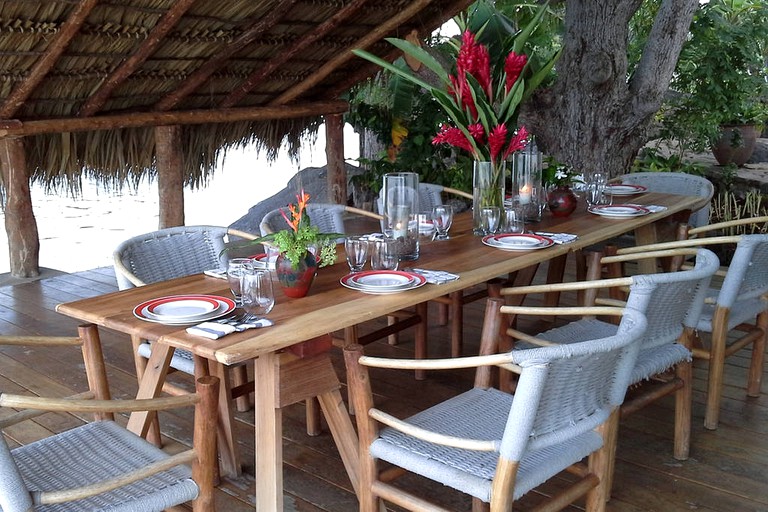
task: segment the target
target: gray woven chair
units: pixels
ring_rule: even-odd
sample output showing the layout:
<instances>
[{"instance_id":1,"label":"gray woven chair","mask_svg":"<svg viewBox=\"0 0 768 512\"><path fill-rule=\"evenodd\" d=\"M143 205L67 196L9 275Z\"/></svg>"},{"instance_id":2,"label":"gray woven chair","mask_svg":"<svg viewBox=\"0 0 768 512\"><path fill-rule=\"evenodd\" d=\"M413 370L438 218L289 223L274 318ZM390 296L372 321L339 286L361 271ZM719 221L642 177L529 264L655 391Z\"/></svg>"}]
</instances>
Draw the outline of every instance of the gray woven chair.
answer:
<instances>
[{"instance_id":1,"label":"gray woven chair","mask_svg":"<svg viewBox=\"0 0 768 512\"><path fill-rule=\"evenodd\" d=\"M383 499L410 510L432 510L438 507L396 486L389 481L398 472L387 470L387 479L378 473L376 465L379 459L471 495L478 511L481 502L490 503L491 510L511 510L514 501L566 469L573 469L569 484L578 475L573 486L555 495L550 510L560 509L586 493L588 511L603 510L607 496L603 483L610 465L607 459L613 451L615 416L625 394L638 349L637 341L647 327L643 314L628 308L580 308L579 314L593 312L623 314L618 330L608 338L595 337L581 343L488 355L502 326L501 313L519 313L519 307L503 306L503 299L488 299L479 356L428 361L398 360L363 356L360 346L345 349L345 361L355 406L361 445L361 464L359 494L361 512L379 511L379 500ZM475 387L404 420L400 420L374 407L368 367L410 369L420 367L431 369L478 368ZM519 373L519 383L513 395L489 387L488 369L492 366ZM589 466L578 463L589 456ZM387 425L379 431L378 423Z\"/></svg>"},{"instance_id":2,"label":"gray woven chair","mask_svg":"<svg viewBox=\"0 0 768 512\"><path fill-rule=\"evenodd\" d=\"M704 423L705 428L713 430L717 428L722 393L725 359L751 345L752 349L747 377L747 396L760 397L768 328L768 234L721 236L692 239L653 245L645 247L664 249L697 246L735 245L736 249L723 277L721 287L709 289L701 317L696 325L698 335L706 332L709 336L698 336L694 343L693 354L695 358L708 361L707 400ZM716 224L690 230L691 234L695 236L714 230L716 232L739 224L760 223L765 227L768 218L760 217ZM631 254L643 247L624 249L622 253ZM739 337L728 336L732 331L740 331Z\"/></svg>"},{"instance_id":3,"label":"gray woven chair","mask_svg":"<svg viewBox=\"0 0 768 512\"><path fill-rule=\"evenodd\" d=\"M643 312L648 321L648 328L641 340L640 350L630 382L634 389L630 397L622 406L623 417L656 399L674 392L676 400L674 448L674 457L680 460L688 459L690 444L692 385L691 363L692 354L690 349L704 304L705 296L711 279L719 267L719 260L713 252L705 249L682 251L696 256L695 265L692 270L570 283L503 289L502 295L528 294L552 291L595 291L601 288L630 287L625 306ZM593 318L586 318L531 336L518 331L512 331L512 336L520 341L514 346L522 348L541 345L574 343L595 336L609 336L616 333L616 324ZM595 265L647 258L670 256L670 252L645 252L628 255L604 258ZM597 303L617 304L612 299L596 299ZM676 370L673 379L663 376L671 369ZM594 302L588 298L587 306Z\"/></svg>"},{"instance_id":4,"label":"gray woven chair","mask_svg":"<svg viewBox=\"0 0 768 512\"><path fill-rule=\"evenodd\" d=\"M167 454L114 422L105 414L103 419L77 427L11 450L6 442L6 434L0 436L0 509L4 512L48 511L52 512L117 511L160 511L193 500L193 511L214 511L213 499L216 450L216 409L219 381L214 377L204 377L197 381L196 394L159 400L125 400L87 399L100 396L97 390L66 398L53 398L0 394L0 407L4 408L1 429L52 411L103 413L160 410L196 405L193 448L174 455ZM80 338L0 337L0 344L29 345L76 345L83 342ZM94 351L89 349L86 361L90 383L94 377L93 368L104 368L103 360L94 362ZM97 378L106 382L106 376L102 374ZM13 409L29 409L14 413ZM102 356L98 346L98 358Z\"/></svg>"},{"instance_id":5,"label":"gray woven chair","mask_svg":"<svg viewBox=\"0 0 768 512\"><path fill-rule=\"evenodd\" d=\"M695 196L700 196L702 200L699 208L692 212L688 222L692 226L699 227L709 223L710 202L714 194L714 185L707 179L703 177L680 172L637 172L616 177L612 182L617 182L644 186L651 192L657 192Z\"/></svg>"},{"instance_id":6,"label":"gray woven chair","mask_svg":"<svg viewBox=\"0 0 768 512\"><path fill-rule=\"evenodd\" d=\"M136 236L121 243L115 250L113 256L116 279L121 290L194 274L212 269L226 268L226 254L222 254L228 237L254 239L253 235L224 227L200 225L172 227ZM244 385L248 383L247 369L245 365L232 366L232 390L240 390L233 398L239 411L250 409L248 394L245 390L253 387ZM169 366L174 370L191 375L207 375L207 368L196 370L192 354L181 349L175 351ZM147 340L134 337L132 341L134 349L134 360L138 381L142 380L152 348ZM162 390L174 396L188 392L183 388L167 383ZM155 421L148 438L159 444L159 427ZM229 441L220 443L222 447L232 445L233 433L223 432ZM236 453L226 455L233 465L238 467ZM222 407L229 408L229 404L222 403Z\"/></svg>"}]
</instances>

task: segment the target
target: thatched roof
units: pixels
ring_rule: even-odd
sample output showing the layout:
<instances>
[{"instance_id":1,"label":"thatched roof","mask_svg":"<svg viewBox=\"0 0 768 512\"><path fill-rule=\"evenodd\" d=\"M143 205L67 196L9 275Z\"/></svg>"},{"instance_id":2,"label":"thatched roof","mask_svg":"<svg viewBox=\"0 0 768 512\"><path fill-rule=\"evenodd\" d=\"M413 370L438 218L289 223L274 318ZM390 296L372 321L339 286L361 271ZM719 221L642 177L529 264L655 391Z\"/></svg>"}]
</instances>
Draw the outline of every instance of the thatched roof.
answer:
<instances>
[{"instance_id":1,"label":"thatched roof","mask_svg":"<svg viewBox=\"0 0 768 512\"><path fill-rule=\"evenodd\" d=\"M352 48L364 48L383 56L394 57L392 46L380 40L387 36L403 37L414 29L424 36L470 4L467 0L5 0L0 3L0 136L25 136L28 166L38 179L68 183L85 171L107 179L128 180L154 171L154 125L183 124L184 167L190 171L186 183L197 183L211 171L219 153L229 147L253 143L273 155L284 141L296 151L304 134L312 133L322 121L321 114L343 112L345 105L336 102L351 85L375 73L376 67L350 54Z\"/></svg>"}]
</instances>

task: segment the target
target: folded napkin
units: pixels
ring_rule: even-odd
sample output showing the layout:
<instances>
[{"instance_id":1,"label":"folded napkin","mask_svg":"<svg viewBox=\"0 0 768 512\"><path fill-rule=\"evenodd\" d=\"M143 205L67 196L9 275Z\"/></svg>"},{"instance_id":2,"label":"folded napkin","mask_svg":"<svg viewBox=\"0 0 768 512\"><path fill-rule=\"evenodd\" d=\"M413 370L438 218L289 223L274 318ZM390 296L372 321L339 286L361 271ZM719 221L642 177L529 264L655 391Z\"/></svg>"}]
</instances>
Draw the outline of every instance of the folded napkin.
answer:
<instances>
[{"instance_id":1,"label":"folded napkin","mask_svg":"<svg viewBox=\"0 0 768 512\"><path fill-rule=\"evenodd\" d=\"M204 337L211 339L218 339L231 333L244 331L248 329L265 327L273 325L273 322L267 319L260 319L256 321L232 324L228 323L221 323L214 321L210 321L186 328L186 331L191 334Z\"/></svg>"},{"instance_id":2,"label":"folded napkin","mask_svg":"<svg viewBox=\"0 0 768 512\"><path fill-rule=\"evenodd\" d=\"M551 239L554 243L559 244L565 244L570 243L576 240L578 236L574 234L564 233L538 232L533 232L533 234Z\"/></svg>"},{"instance_id":3,"label":"folded napkin","mask_svg":"<svg viewBox=\"0 0 768 512\"><path fill-rule=\"evenodd\" d=\"M425 277L428 283L435 284L442 284L459 279L459 275L454 274L444 271L435 270L413 269L409 270Z\"/></svg>"},{"instance_id":4,"label":"folded napkin","mask_svg":"<svg viewBox=\"0 0 768 512\"><path fill-rule=\"evenodd\" d=\"M203 273L208 276L221 279L227 279L227 272L226 270L218 269L213 269L211 270L205 270Z\"/></svg>"},{"instance_id":5,"label":"folded napkin","mask_svg":"<svg viewBox=\"0 0 768 512\"><path fill-rule=\"evenodd\" d=\"M649 205L633 204L629 204L629 206L633 206L642 207L647 209L652 213L662 212L667 210L668 208L664 206L656 205Z\"/></svg>"}]
</instances>

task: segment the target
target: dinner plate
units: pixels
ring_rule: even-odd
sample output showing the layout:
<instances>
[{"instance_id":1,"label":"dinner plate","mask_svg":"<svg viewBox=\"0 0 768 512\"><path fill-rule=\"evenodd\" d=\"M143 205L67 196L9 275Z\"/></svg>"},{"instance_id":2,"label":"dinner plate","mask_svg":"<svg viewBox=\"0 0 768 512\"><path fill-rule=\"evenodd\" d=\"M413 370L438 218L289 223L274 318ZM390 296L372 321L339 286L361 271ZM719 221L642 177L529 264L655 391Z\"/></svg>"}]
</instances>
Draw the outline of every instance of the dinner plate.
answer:
<instances>
[{"instance_id":1,"label":"dinner plate","mask_svg":"<svg viewBox=\"0 0 768 512\"><path fill-rule=\"evenodd\" d=\"M629 184L608 184L607 188L613 196L629 196L638 194L643 193L647 191L647 187L639 185Z\"/></svg>"},{"instance_id":2,"label":"dinner plate","mask_svg":"<svg viewBox=\"0 0 768 512\"><path fill-rule=\"evenodd\" d=\"M194 298L180 297L167 297L153 302L146 307L147 312L158 318L173 319L183 320L184 319L195 318L206 315L218 308L220 303L214 299L207 297L198 297Z\"/></svg>"},{"instance_id":3,"label":"dinner plate","mask_svg":"<svg viewBox=\"0 0 768 512\"><path fill-rule=\"evenodd\" d=\"M638 205L624 204L617 204L615 205L599 205L591 207L587 210L591 213L602 216L616 218L630 218L649 214L650 210L644 207Z\"/></svg>"},{"instance_id":4,"label":"dinner plate","mask_svg":"<svg viewBox=\"0 0 768 512\"><path fill-rule=\"evenodd\" d=\"M348 288L370 294L384 294L395 293L412 289L419 287L426 283L426 278L420 275L401 271L367 271L346 275L340 279L341 284Z\"/></svg>"},{"instance_id":5,"label":"dinner plate","mask_svg":"<svg viewBox=\"0 0 768 512\"><path fill-rule=\"evenodd\" d=\"M523 251L543 249L553 245L554 241L550 238L532 234L500 234L496 235L486 235L482 240L485 245L503 250L512 251Z\"/></svg>"},{"instance_id":6,"label":"dinner plate","mask_svg":"<svg viewBox=\"0 0 768 512\"><path fill-rule=\"evenodd\" d=\"M234 310L236 306L233 300L222 296L206 295L180 295L174 296L162 297L146 301L138 305L134 308L133 313L136 317L146 321L168 325L188 325L214 319L227 314ZM216 307L210 311L194 316L190 316L179 318L167 317L153 313L150 309L157 304L170 304L176 301L193 301L196 300L211 300L216 302Z\"/></svg>"}]
</instances>

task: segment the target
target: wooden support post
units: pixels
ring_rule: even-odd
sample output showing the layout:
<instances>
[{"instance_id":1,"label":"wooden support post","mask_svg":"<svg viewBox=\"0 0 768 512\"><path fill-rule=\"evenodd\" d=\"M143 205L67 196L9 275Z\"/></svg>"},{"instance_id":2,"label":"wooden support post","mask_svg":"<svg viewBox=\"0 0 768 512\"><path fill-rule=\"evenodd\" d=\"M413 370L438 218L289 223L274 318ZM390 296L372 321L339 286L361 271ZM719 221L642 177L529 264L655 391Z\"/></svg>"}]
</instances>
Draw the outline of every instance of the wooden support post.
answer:
<instances>
[{"instance_id":1,"label":"wooden support post","mask_svg":"<svg viewBox=\"0 0 768 512\"><path fill-rule=\"evenodd\" d=\"M343 126L344 128L343 116L339 114L325 115L326 139L327 171L328 195L328 201L332 203L346 205L348 201L346 167L345 169L344 154Z\"/></svg>"},{"instance_id":2,"label":"wooden support post","mask_svg":"<svg viewBox=\"0 0 768 512\"><path fill-rule=\"evenodd\" d=\"M39 252L40 246L37 225L33 210L30 191L29 176L27 169L23 139L17 138L2 138L0 142L0 170L5 190L5 228L7 233L10 265L10 272L13 277L22 278L36 277L40 275L39 262Z\"/></svg>"},{"instance_id":3,"label":"wooden support post","mask_svg":"<svg viewBox=\"0 0 768 512\"><path fill-rule=\"evenodd\" d=\"M178 124L171 126L159 126L155 128L156 159L158 170L159 220L159 229L184 225L184 178L181 149L181 128Z\"/></svg>"}]
</instances>

